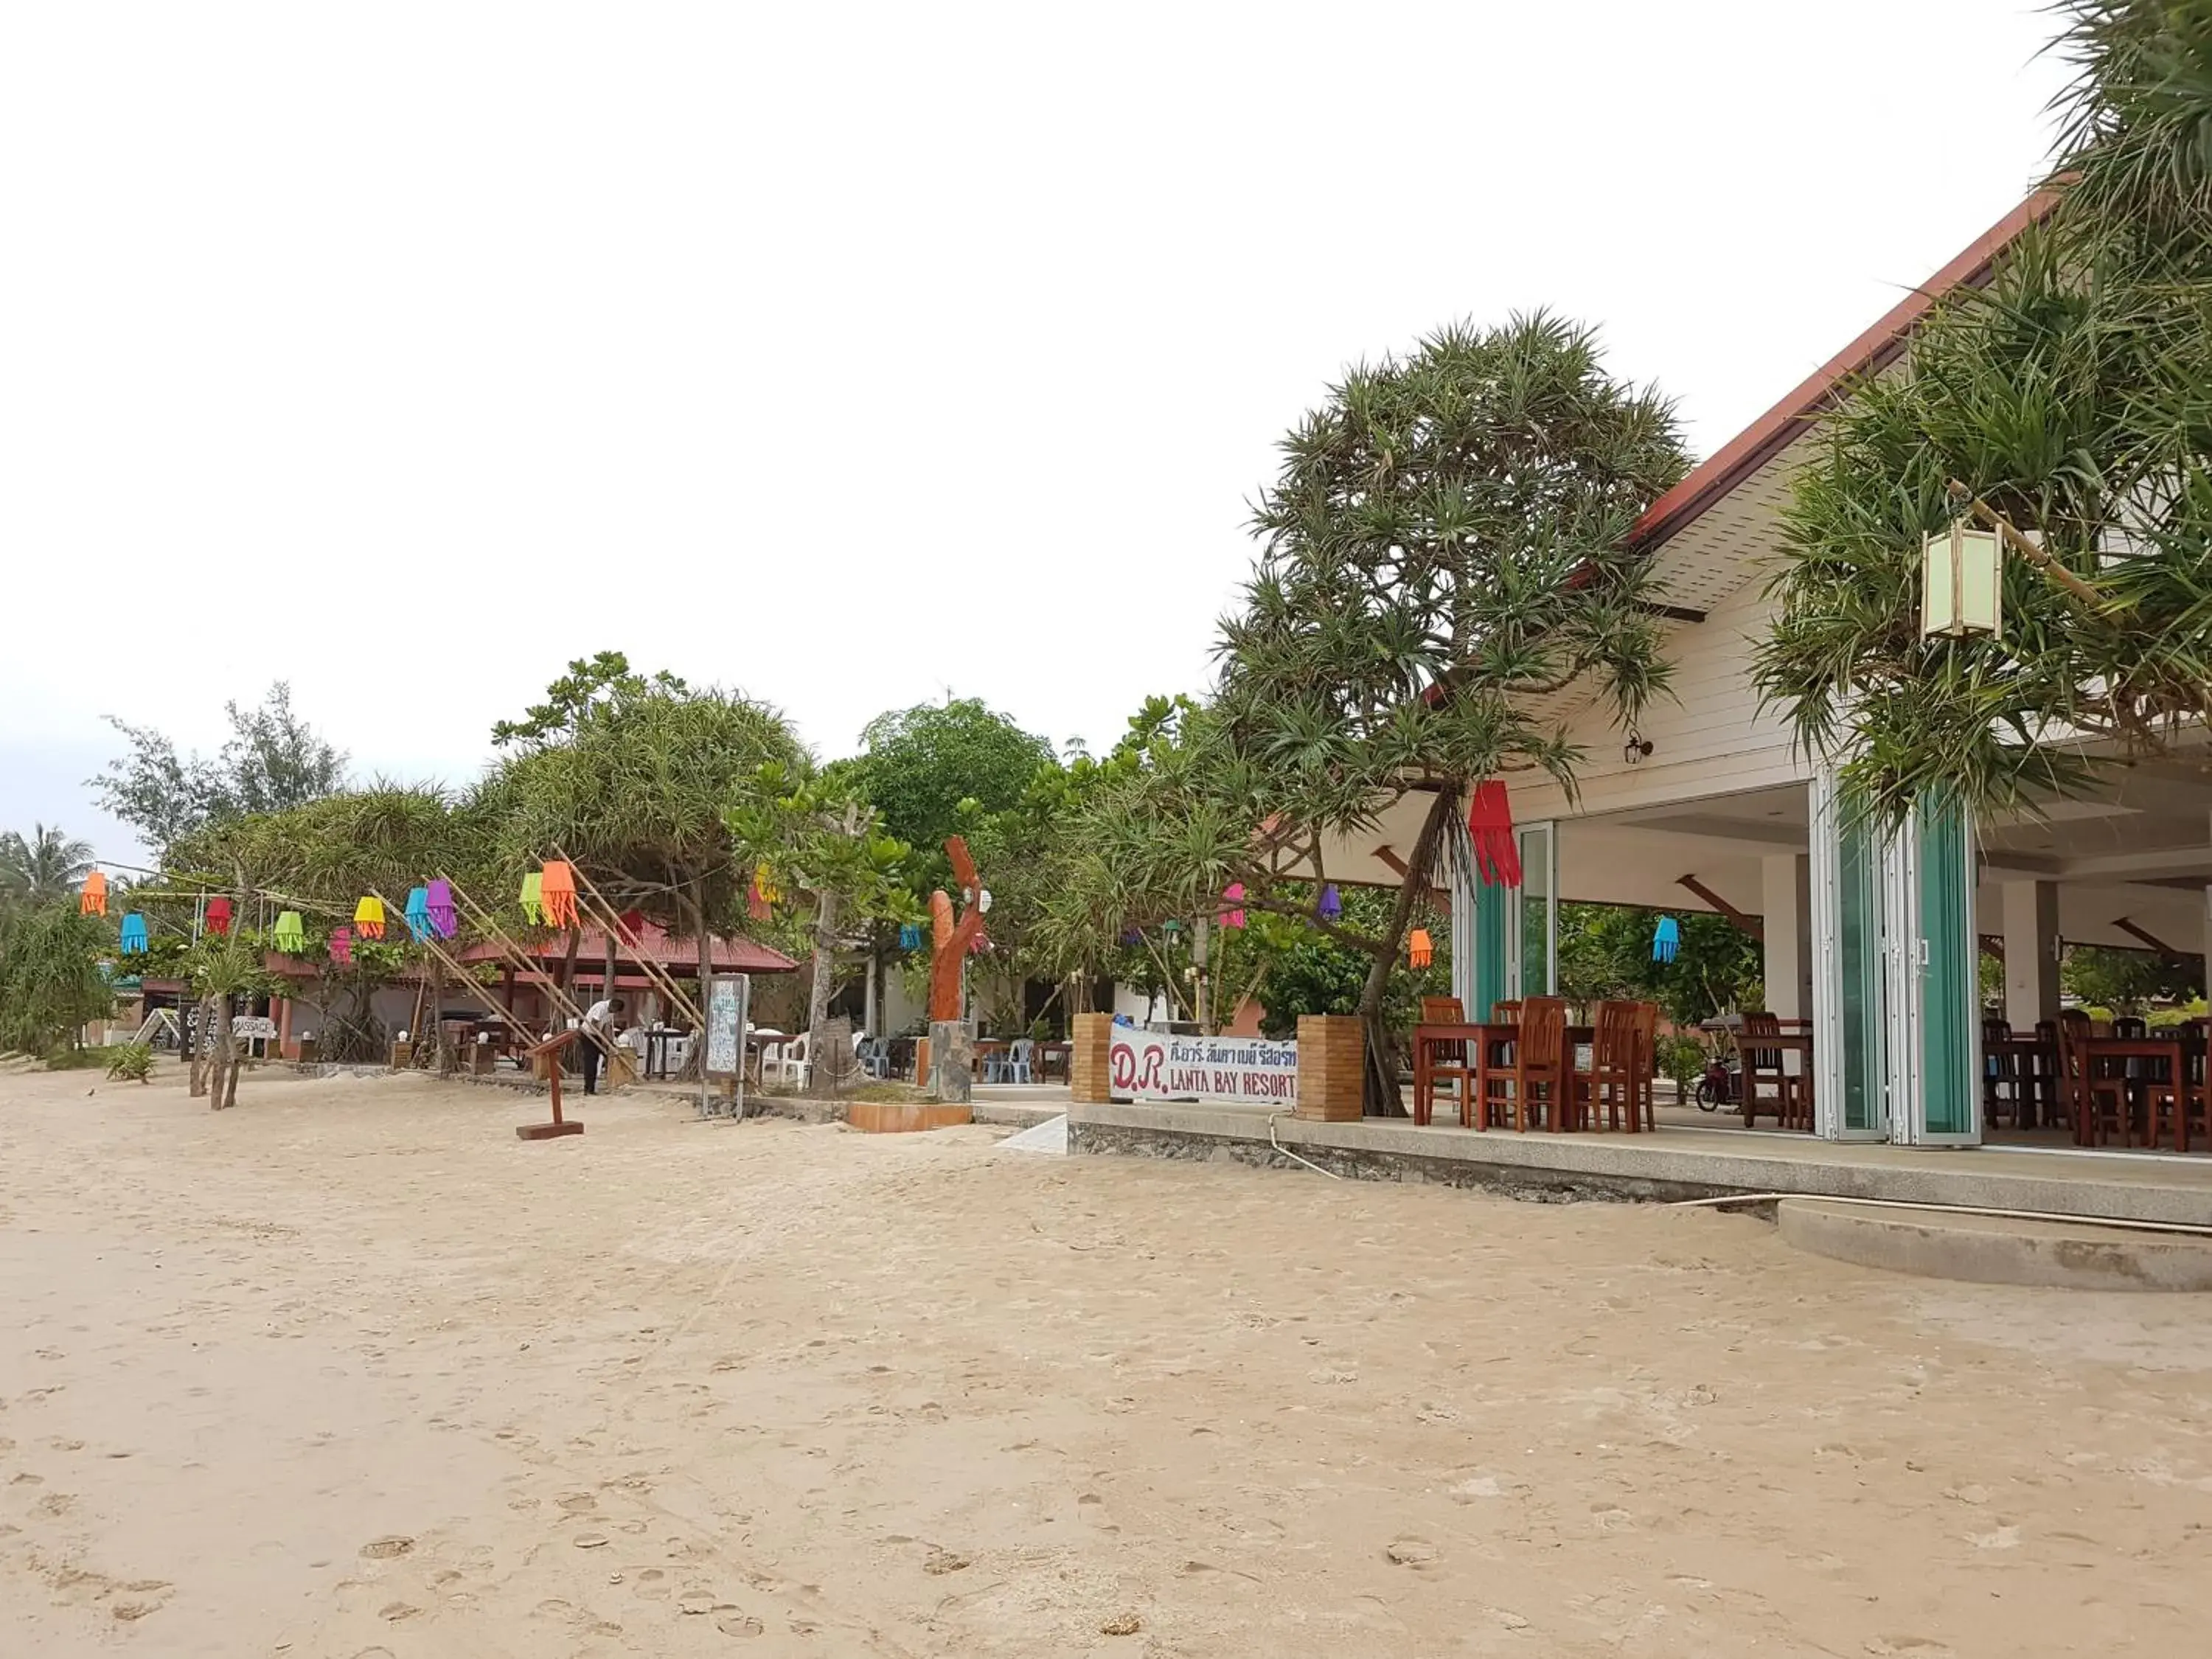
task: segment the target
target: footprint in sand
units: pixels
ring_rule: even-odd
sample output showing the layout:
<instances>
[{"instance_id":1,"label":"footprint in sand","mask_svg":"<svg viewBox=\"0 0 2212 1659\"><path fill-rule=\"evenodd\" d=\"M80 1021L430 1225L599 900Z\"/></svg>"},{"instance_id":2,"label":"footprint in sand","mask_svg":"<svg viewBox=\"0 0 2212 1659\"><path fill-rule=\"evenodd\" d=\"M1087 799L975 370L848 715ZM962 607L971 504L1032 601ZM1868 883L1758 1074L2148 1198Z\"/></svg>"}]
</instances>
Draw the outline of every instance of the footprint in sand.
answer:
<instances>
[{"instance_id":1,"label":"footprint in sand","mask_svg":"<svg viewBox=\"0 0 2212 1659\"><path fill-rule=\"evenodd\" d=\"M757 1638L764 1634L764 1626L759 1619L741 1613L733 1613L716 1619L715 1628L725 1636L738 1638Z\"/></svg>"}]
</instances>

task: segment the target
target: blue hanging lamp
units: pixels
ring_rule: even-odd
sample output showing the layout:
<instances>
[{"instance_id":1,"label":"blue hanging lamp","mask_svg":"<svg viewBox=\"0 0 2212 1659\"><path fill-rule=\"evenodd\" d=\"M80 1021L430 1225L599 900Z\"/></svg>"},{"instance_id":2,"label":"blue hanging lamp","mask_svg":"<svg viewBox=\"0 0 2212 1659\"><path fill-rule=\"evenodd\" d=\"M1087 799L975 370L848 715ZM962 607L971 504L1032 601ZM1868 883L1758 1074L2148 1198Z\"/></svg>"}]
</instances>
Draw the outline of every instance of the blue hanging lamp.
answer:
<instances>
[{"instance_id":1,"label":"blue hanging lamp","mask_svg":"<svg viewBox=\"0 0 2212 1659\"><path fill-rule=\"evenodd\" d=\"M899 929L899 942L901 950L909 951L918 948L921 941L921 929L916 923L902 924Z\"/></svg>"},{"instance_id":2,"label":"blue hanging lamp","mask_svg":"<svg viewBox=\"0 0 2212 1659\"><path fill-rule=\"evenodd\" d=\"M1317 914L1321 918L1333 921L1341 917L1343 907L1340 890L1334 883L1328 883L1324 885L1317 903Z\"/></svg>"},{"instance_id":3,"label":"blue hanging lamp","mask_svg":"<svg viewBox=\"0 0 2212 1659\"><path fill-rule=\"evenodd\" d=\"M1662 963L1671 963L1676 960L1680 943L1680 927L1676 920L1669 915L1662 915L1656 923L1652 946L1652 960Z\"/></svg>"},{"instance_id":4,"label":"blue hanging lamp","mask_svg":"<svg viewBox=\"0 0 2212 1659\"><path fill-rule=\"evenodd\" d=\"M429 915L428 890L425 886L416 886L410 891L404 908L404 918L413 940L420 943L432 937L433 932Z\"/></svg>"},{"instance_id":5,"label":"blue hanging lamp","mask_svg":"<svg viewBox=\"0 0 2212 1659\"><path fill-rule=\"evenodd\" d=\"M148 930L145 918L141 913L125 914L121 920L119 932L119 950L125 955L146 953L149 947Z\"/></svg>"}]
</instances>

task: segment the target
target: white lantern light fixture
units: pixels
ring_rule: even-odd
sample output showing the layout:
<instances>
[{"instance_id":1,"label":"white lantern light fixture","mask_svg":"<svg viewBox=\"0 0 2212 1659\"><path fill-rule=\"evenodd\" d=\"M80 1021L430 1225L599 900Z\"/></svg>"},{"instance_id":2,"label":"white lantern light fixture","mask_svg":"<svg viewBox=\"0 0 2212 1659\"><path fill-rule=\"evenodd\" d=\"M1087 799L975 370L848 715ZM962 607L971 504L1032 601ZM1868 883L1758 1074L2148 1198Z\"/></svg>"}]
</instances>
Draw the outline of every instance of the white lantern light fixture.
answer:
<instances>
[{"instance_id":1,"label":"white lantern light fixture","mask_svg":"<svg viewBox=\"0 0 2212 1659\"><path fill-rule=\"evenodd\" d=\"M2002 548L1996 533L1974 527L1962 519L1925 538L1923 550L1923 636L1964 637L1978 634L1995 635L2001 631Z\"/></svg>"}]
</instances>

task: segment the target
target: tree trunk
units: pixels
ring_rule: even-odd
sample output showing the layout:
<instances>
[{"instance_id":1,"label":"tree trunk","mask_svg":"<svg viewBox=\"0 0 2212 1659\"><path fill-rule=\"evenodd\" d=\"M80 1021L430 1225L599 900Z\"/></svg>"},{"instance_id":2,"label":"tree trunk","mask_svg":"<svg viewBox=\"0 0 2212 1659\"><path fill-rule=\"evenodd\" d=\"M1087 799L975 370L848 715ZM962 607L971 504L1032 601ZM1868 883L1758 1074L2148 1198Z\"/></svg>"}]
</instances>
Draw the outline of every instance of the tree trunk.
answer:
<instances>
[{"instance_id":1,"label":"tree trunk","mask_svg":"<svg viewBox=\"0 0 2212 1659\"><path fill-rule=\"evenodd\" d=\"M1212 1001L1209 996L1211 918L1202 914L1195 917L1193 933L1193 964L1194 971L1193 994L1194 1018L1201 1035L1213 1036Z\"/></svg>"},{"instance_id":2,"label":"tree trunk","mask_svg":"<svg viewBox=\"0 0 2212 1659\"><path fill-rule=\"evenodd\" d=\"M836 893L823 890L818 896L812 957L812 981L810 996L807 1054L810 1063L810 1093L830 1093L835 1080L831 1076L826 1035L835 968L836 921L838 902Z\"/></svg>"},{"instance_id":3,"label":"tree trunk","mask_svg":"<svg viewBox=\"0 0 2212 1659\"><path fill-rule=\"evenodd\" d=\"M1366 1032L1367 1070L1364 1097L1370 1115L1395 1116L1407 1115L1399 1085L1395 1038L1387 1024L1385 1004L1389 978L1417 907L1430 890L1429 874L1447 827L1456 813L1462 790L1450 784L1437 788L1408 861L1387 933L1370 969L1358 1010Z\"/></svg>"},{"instance_id":4,"label":"tree trunk","mask_svg":"<svg viewBox=\"0 0 2212 1659\"><path fill-rule=\"evenodd\" d=\"M559 983L563 997L573 1000L575 969L580 941L580 929L570 929L568 934Z\"/></svg>"},{"instance_id":5,"label":"tree trunk","mask_svg":"<svg viewBox=\"0 0 2212 1659\"><path fill-rule=\"evenodd\" d=\"M712 945L706 921L702 892L690 890L681 896L693 932L697 954L696 1009L704 1017L711 997ZM705 1079L706 1032L703 1027L695 1033L682 1073L683 1079ZM739 1032L739 1064L743 1065L744 1033Z\"/></svg>"},{"instance_id":6,"label":"tree trunk","mask_svg":"<svg viewBox=\"0 0 2212 1659\"><path fill-rule=\"evenodd\" d=\"M214 1044L215 1056L209 1081L211 1110L223 1110L234 1095L231 1073L236 1064L235 1041L232 1028L232 1001L228 993L215 997L214 1018L217 1033Z\"/></svg>"},{"instance_id":7,"label":"tree trunk","mask_svg":"<svg viewBox=\"0 0 2212 1659\"><path fill-rule=\"evenodd\" d=\"M189 1097L197 1098L205 1096L210 1091L210 1073L214 1048L212 1035L216 1001L212 995L204 994L198 1003L196 1019L197 1040L191 1042L188 1076Z\"/></svg>"}]
</instances>

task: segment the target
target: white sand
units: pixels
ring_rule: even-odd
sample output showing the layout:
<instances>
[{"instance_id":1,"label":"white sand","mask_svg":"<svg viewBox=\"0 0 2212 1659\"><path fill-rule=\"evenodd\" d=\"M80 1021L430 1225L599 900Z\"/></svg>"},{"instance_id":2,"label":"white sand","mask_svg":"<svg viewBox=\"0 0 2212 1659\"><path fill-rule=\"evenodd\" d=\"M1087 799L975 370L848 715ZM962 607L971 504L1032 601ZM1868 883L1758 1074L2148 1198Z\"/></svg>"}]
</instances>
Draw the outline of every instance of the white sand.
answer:
<instances>
[{"instance_id":1,"label":"white sand","mask_svg":"<svg viewBox=\"0 0 2212 1659\"><path fill-rule=\"evenodd\" d=\"M1524 1206L1461 1193L1212 1166L994 1155L988 1129L888 1138L788 1125L695 1126L684 1103L580 1102L585 1137L526 1146L510 1130L543 1104L490 1090L249 1078L235 1112L211 1116L180 1091L43 1075L0 1077L0 1656L694 1655L1578 1656L2197 1654L2212 1624L2212 1310L2206 1300L1930 1285L1794 1256L1755 1220L1644 1207Z\"/></svg>"}]
</instances>

